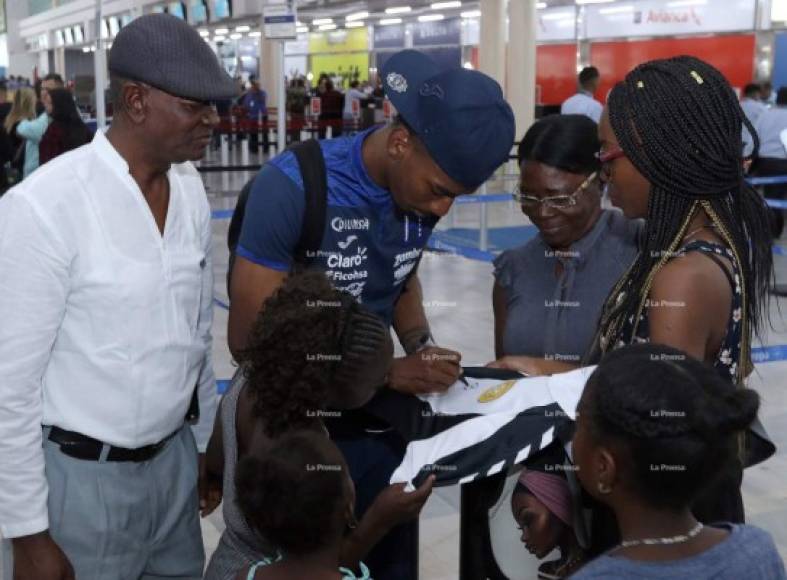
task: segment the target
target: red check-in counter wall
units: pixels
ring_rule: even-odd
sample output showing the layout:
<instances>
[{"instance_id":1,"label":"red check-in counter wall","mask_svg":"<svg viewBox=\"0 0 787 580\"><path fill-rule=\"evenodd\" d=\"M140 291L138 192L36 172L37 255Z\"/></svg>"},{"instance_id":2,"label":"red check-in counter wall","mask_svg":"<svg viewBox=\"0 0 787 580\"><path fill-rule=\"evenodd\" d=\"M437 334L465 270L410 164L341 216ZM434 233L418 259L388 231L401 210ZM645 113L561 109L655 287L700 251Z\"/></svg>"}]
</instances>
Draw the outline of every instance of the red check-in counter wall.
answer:
<instances>
[{"instance_id":1,"label":"red check-in counter wall","mask_svg":"<svg viewBox=\"0 0 787 580\"><path fill-rule=\"evenodd\" d=\"M753 82L755 39L754 35L718 35L707 37L671 38L631 41L595 42L591 44L591 63L599 69L601 77L601 84L595 97L604 103L608 93L616 82L622 80L629 71L639 64L646 61L682 55L689 55L697 57L710 63L722 72L734 88L741 89L748 83Z\"/></svg>"}]
</instances>

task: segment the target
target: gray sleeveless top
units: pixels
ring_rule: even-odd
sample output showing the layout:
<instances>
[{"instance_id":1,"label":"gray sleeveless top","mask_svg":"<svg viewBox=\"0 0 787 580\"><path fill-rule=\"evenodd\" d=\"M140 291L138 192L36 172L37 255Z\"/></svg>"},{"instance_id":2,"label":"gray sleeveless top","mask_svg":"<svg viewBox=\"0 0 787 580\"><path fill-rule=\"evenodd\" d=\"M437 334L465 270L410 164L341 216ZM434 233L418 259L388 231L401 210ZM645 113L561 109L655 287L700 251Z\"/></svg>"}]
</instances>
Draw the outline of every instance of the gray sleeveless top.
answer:
<instances>
[{"instance_id":1,"label":"gray sleeveless top","mask_svg":"<svg viewBox=\"0 0 787 580\"><path fill-rule=\"evenodd\" d=\"M236 502L235 477L238 456L236 422L236 415L239 398L246 382L239 369L234 375L229 389L221 401L220 412L223 440L224 465L223 484L223 516L226 528L221 537L217 548L210 560L203 580L234 580L239 571L277 553L276 549L266 540L249 528Z\"/></svg>"}]
</instances>

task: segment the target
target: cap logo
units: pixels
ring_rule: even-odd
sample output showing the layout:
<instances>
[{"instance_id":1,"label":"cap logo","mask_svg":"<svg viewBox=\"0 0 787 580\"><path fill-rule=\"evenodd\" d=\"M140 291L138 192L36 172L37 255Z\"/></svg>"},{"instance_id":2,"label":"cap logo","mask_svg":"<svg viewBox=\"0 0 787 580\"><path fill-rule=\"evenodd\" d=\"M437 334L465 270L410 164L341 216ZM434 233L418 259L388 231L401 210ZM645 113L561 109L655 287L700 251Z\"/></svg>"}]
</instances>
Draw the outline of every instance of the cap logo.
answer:
<instances>
[{"instance_id":1,"label":"cap logo","mask_svg":"<svg viewBox=\"0 0 787 580\"><path fill-rule=\"evenodd\" d=\"M444 91L441 85L437 83L433 83L425 82L422 86L419 92L422 97L434 96L440 99L444 99L445 95Z\"/></svg>"},{"instance_id":2,"label":"cap logo","mask_svg":"<svg viewBox=\"0 0 787 580\"><path fill-rule=\"evenodd\" d=\"M386 81L389 87L394 91L398 93L403 93L407 91L408 85L407 80L401 74L394 72L387 74Z\"/></svg>"}]
</instances>

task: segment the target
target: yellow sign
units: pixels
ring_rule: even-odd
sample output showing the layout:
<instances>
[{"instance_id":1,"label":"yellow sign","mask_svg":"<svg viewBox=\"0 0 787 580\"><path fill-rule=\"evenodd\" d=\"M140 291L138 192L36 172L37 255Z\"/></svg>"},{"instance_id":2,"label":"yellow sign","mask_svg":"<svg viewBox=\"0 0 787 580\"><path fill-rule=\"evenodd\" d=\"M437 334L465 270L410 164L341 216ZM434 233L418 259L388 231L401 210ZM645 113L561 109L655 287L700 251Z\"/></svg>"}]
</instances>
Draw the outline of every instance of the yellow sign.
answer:
<instances>
[{"instance_id":1,"label":"yellow sign","mask_svg":"<svg viewBox=\"0 0 787 580\"><path fill-rule=\"evenodd\" d=\"M478 398L478 402L483 403L491 402L498 399L504 395L516 384L517 380L515 379L506 381L498 385L486 389Z\"/></svg>"},{"instance_id":2,"label":"yellow sign","mask_svg":"<svg viewBox=\"0 0 787 580\"><path fill-rule=\"evenodd\" d=\"M311 71L316 82L321 74L325 73L333 77L341 77L346 80L344 88L347 88L348 82L354 78L357 71L357 77L360 82L368 80L369 76L369 54L365 52L363 53L351 53L331 55L313 55L310 57L311 61Z\"/></svg>"},{"instance_id":3,"label":"yellow sign","mask_svg":"<svg viewBox=\"0 0 787 580\"><path fill-rule=\"evenodd\" d=\"M369 47L368 36L368 32L366 27L359 27L359 28L329 31L309 34L309 53L313 55L323 53L349 52L368 51Z\"/></svg>"}]
</instances>

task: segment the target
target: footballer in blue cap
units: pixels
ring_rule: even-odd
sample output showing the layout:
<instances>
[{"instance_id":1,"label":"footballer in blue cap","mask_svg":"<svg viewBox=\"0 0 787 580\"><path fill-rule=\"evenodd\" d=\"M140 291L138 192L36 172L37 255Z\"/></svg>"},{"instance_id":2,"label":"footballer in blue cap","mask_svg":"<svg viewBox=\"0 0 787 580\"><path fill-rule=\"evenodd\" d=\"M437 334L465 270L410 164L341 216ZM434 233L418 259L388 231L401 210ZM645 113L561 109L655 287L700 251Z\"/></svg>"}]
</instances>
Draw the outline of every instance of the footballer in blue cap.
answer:
<instances>
[{"instance_id":1,"label":"footballer in blue cap","mask_svg":"<svg viewBox=\"0 0 787 580\"><path fill-rule=\"evenodd\" d=\"M474 189L483 184L508 157L515 139L515 120L510 106L505 100L500 86L494 79L480 72L461 68L441 69L431 58L415 50L404 50L392 56L382 68L382 83L386 95L396 109L400 118L418 137L431 157L449 178L468 189Z\"/></svg>"}]
</instances>

